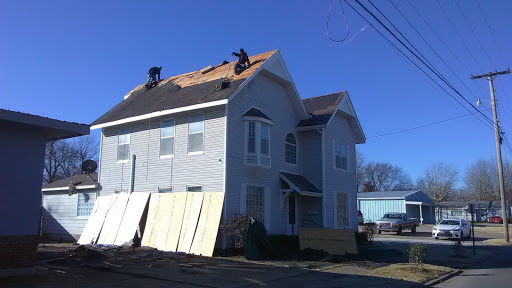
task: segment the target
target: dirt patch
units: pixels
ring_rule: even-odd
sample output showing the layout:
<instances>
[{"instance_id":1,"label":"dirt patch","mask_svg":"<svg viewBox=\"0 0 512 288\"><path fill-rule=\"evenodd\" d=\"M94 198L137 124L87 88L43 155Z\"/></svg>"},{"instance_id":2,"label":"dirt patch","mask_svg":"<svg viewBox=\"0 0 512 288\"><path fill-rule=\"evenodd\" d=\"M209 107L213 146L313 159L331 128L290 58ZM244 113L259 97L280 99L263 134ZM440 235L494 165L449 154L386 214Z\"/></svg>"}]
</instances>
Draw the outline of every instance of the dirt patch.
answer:
<instances>
[{"instance_id":1,"label":"dirt patch","mask_svg":"<svg viewBox=\"0 0 512 288\"><path fill-rule=\"evenodd\" d=\"M425 264L421 267L413 264L405 263L401 263L399 264L393 264L383 267L375 269L371 271L371 275L376 276L396 279L409 281L418 283L422 283L439 277L454 270L454 269L447 267Z\"/></svg>"},{"instance_id":2,"label":"dirt patch","mask_svg":"<svg viewBox=\"0 0 512 288\"><path fill-rule=\"evenodd\" d=\"M485 240L484 243L492 245L503 246L512 246L512 243L508 242L504 242L506 241L503 239L487 239L489 240Z\"/></svg>"}]
</instances>

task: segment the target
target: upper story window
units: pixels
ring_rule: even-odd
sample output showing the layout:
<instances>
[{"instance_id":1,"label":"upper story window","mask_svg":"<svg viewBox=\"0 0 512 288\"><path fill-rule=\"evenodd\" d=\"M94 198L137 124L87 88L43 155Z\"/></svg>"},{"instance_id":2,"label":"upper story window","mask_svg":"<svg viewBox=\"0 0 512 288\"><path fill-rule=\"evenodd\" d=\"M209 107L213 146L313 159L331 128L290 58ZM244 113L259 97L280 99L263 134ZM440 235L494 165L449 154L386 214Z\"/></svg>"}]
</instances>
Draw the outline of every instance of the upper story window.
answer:
<instances>
[{"instance_id":1,"label":"upper story window","mask_svg":"<svg viewBox=\"0 0 512 288\"><path fill-rule=\"evenodd\" d=\"M271 166L270 149L270 129L274 122L267 116L259 110L255 108L252 108L243 115L245 129L245 164L251 165Z\"/></svg>"},{"instance_id":2,"label":"upper story window","mask_svg":"<svg viewBox=\"0 0 512 288\"><path fill-rule=\"evenodd\" d=\"M293 133L289 133L286 137L285 144L285 162L291 164L297 164L297 144L296 139Z\"/></svg>"},{"instance_id":3,"label":"upper story window","mask_svg":"<svg viewBox=\"0 0 512 288\"><path fill-rule=\"evenodd\" d=\"M333 165L335 169L339 169L347 171L348 170L347 151L347 146L337 143L333 141Z\"/></svg>"},{"instance_id":4,"label":"upper story window","mask_svg":"<svg viewBox=\"0 0 512 288\"><path fill-rule=\"evenodd\" d=\"M175 121L173 120L166 120L161 122L160 137L160 157L170 156L174 155L174 147L175 125Z\"/></svg>"},{"instance_id":5,"label":"upper story window","mask_svg":"<svg viewBox=\"0 0 512 288\"><path fill-rule=\"evenodd\" d=\"M199 185L187 185L186 187L186 191L189 192L202 192L203 190L203 186Z\"/></svg>"},{"instance_id":6,"label":"upper story window","mask_svg":"<svg viewBox=\"0 0 512 288\"><path fill-rule=\"evenodd\" d=\"M131 132L129 128L124 128L126 129L120 129L119 132L118 138L117 157L117 161L120 162L124 162L129 160L130 142L130 132Z\"/></svg>"},{"instance_id":7,"label":"upper story window","mask_svg":"<svg viewBox=\"0 0 512 288\"><path fill-rule=\"evenodd\" d=\"M193 115L189 117L189 126L188 147L188 154L202 154L204 147L204 117L203 113L198 115Z\"/></svg>"}]
</instances>

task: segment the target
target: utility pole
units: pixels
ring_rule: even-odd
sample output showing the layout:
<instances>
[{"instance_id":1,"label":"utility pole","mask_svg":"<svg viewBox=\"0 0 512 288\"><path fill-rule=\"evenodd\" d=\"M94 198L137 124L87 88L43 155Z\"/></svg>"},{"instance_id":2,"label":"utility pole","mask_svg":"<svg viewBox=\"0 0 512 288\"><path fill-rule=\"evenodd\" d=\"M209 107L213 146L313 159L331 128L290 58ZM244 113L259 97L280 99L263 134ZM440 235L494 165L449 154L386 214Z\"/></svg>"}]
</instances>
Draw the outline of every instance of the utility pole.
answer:
<instances>
[{"instance_id":1,"label":"utility pole","mask_svg":"<svg viewBox=\"0 0 512 288\"><path fill-rule=\"evenodd\" d=\"M512 73L509 68L508 70L499 72L489 72L489 73L477 76L472 76L470 77L472 80L482 78L486 78L489 82L494 123L496 145L499 176L502 214L504 233L504 241L509 242L508 219L506 201L504 188L503 171L501 153L501 145L502 139L500 135L499 128L499 124L497 119L497 115L493 82L493 80L499 75Z\"/></svg>"}]
</instances>

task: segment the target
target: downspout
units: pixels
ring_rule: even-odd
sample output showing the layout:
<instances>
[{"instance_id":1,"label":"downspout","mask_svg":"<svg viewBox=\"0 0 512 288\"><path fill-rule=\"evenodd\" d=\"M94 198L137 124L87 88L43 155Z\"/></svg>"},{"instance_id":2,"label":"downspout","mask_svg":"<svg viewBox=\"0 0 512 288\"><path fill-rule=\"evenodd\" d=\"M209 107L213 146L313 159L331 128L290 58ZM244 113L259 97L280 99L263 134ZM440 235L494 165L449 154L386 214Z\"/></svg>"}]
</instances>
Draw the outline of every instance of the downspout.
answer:
<instances>
[{"instance_id":1,"label":"downspout","mask_svg":"<svg viewBox=\"0 0 512 288\"><path fill-rule=\"evenodd\" d=\"M223 165L224 170L223 189L224 194L223 207L223 213L222 224L225 228L226 223L227 213L226 201L227 193L226 189L227 185L227 147L228 136L227 138L228 132L227 134L228 128L228 109L229 101L225 106L225 117L224 144L224 157L223 161L224 161ZM225 249L227 248L225 234L223 234L222 239L222 248Z\"/></svg>"},{"instance_id":2,"label":"downspout","mask_svg":"<svg viewBox=\"0 0 512 288\"><path fill-rule=\"evenodd\" d=\"M102 128L101 131L100 142L99 161L98 177L97 182L97 187L96 198L97 200L100 195L100 191L101 187L100 182L101 184L101 180L102 172L101 174L102 162L102 154L104 135L104 131L103 133L104 128Z\"/></svg>"},{"instance_id":3,"label":"downspout","mask_svg":"<svg viewBox=\"0 0 512 288\"><path fill-rule=\"evenodd\" d=\"M322 220L323 227L327 228L327 223L326 219L327 211L326 213L327 207L327 201L326 197L327 197L326 193L327 193L326 189L325 178L325 138L324 134L325 130L323 129L317 129L317 130L321 135L321 153L322 163L321 167L322 175L322 209L323 215Z\"/></svg>"},{"instance_id":4,"label":"downspout","mask_svg":"<svg viewBox=\"0 0 512 288\"><path fill-rule=\"evenodd\" d=\"M136 155L134 154L132 154L131 159L131 167L130 182L129 193L131 194L134 190L134 183L135 165Z\"/></svg>"}]
</instances>

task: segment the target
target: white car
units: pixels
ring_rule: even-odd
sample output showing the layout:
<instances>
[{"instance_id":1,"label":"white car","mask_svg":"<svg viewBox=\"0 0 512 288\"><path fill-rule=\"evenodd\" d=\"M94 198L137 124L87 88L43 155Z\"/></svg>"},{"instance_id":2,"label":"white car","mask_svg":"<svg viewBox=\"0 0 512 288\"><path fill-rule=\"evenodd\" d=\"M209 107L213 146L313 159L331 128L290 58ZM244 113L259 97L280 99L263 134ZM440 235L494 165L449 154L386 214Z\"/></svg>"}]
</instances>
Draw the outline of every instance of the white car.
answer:
<instances>
[{"instance_id":1,"label":"white car","mask_svg":"<svg viewBox=\"0 0 512 288\"><path fill-rule=\"evenodd\" d=\"M456 219L443 219L440 223L433 227L432 235L436 240L440 237L457 238L461 239L465 237L470 237L471 233L471 227L467 221L463 219L459 219L455 218Z\"/></svg>"}]
</instances>

